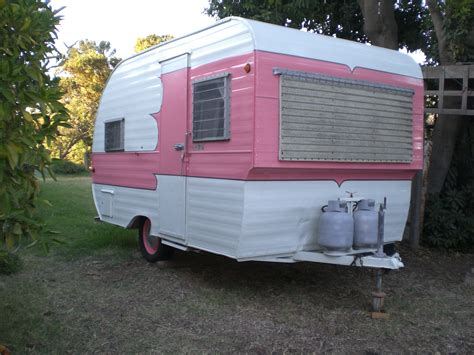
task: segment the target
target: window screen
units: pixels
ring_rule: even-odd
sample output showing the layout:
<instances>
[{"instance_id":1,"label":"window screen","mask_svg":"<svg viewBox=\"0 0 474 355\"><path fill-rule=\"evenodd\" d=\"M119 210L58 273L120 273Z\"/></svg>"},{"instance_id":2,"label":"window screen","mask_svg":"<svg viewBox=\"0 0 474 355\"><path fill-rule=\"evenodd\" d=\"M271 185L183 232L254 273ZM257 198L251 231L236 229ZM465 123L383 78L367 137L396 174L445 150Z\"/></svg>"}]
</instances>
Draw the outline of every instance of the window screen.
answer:
<instances>
[{"instance_id":1,"label":"window screen","mask_svg":"<svg viewBox=\"0 0 474 355\"><path fill-rule=\"evenodd\" d=\"M119 119L121 120L117 120L105 122L105 152L114 151L124 151L124 119Z\"/></svg>"},{"instance_id":2,"label":"window screen","mask_svg":"<svg viewBox=\"0 0 474 355\"><path fill-rule=\"evenodd\" d=\"M193 83L193 141L201 141L224 140L229 139L229 76L230 75L226 74L223 76L210 79L200 80Z\"/></svg>"},{"instance_id":3,"label":"window screen","mask_svg":"<svg viewBox=\"0 0 474 355\"><path fill-rule=\"evenodd\" d=\"M408 163L412 161L413 90L370 82L281 69L275 69L274 73L280 76L280 160L368 162L385 162Z\"/></svg>"}]
</instances>

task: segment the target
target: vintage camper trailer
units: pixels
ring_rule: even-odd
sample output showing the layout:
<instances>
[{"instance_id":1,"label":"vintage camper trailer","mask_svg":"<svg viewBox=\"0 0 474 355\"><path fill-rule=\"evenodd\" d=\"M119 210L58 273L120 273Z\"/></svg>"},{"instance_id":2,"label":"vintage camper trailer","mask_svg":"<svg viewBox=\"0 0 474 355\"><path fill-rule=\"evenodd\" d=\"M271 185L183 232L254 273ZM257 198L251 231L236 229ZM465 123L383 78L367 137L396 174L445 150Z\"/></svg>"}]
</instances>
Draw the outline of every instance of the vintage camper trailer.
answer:
<instances>
[{"instance_id":1,"label":"vintage camper trailer","mask_svg":"<svg viewBox=\"0 0 474 355\"><path fill-rule=\"evenodd\" d=\"M375 200L377 207L387 196L384 230L384 244L401 240L408 212L412 177L423 165L423 82L420 68L409 56L390 50L235 17L231 17L183 37L158 45L121 62L113 72L103 93L95 124L92 162L94 199L101 221L124 227L139 229L140 245L146 260L155 261L169 257L173 249L209 251L242 261L253 260L282 262L313 261L347 265L353 264L383 268L397 268L403 265L397 257L379 257L371 255L373 249L343 249L331 254L320 245L319 225L329 200L353 202L363 198ZM336 212L351 213L353 208L338 205Z\"/></svg>"}]
</instances>

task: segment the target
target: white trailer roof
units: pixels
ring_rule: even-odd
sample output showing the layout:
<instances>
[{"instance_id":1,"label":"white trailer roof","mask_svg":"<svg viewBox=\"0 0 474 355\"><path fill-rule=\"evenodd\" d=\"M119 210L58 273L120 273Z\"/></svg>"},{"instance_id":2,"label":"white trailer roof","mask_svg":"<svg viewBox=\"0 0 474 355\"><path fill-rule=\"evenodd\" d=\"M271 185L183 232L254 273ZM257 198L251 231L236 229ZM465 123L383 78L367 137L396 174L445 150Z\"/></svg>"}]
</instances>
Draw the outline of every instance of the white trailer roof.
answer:
<instances>
[{"instance_id":1,"label":"white trailer roof","mask_svg":"<svg viewBox=\"0 0 474 355\"><path fill-rule=\"evenodd\" d=\"M296 56L343 64L353 69L359 67L420 78L422 78L422 73L418 64L409 56L401 52L328 36L313 33L256 21L239 18L230 18L231 20L244 22L253 33L255 48L259 50Z\"/></svg>"},{"instance_id":2,"label":"white trailer roof","mask_svg":"<svg viewBox=\"0 0 474 355\"><path fill-rule=\"evenodd\" d=\"M400 52L356 42L294 29L238 17L229 17L218 21L212 25L179 38L157 45L126 60L123 62L134 61L143 54L160 48L159 53L154 53L153 57L158 57L160 61L187 52L192 54L190 65L192 67L228 57L248 53L254 50L264 51L337 63L346 65L352 70L357 67L370 69L418 78L422 79L422 73L418 64L409 56Z\"/></svg>"}]
</instances>

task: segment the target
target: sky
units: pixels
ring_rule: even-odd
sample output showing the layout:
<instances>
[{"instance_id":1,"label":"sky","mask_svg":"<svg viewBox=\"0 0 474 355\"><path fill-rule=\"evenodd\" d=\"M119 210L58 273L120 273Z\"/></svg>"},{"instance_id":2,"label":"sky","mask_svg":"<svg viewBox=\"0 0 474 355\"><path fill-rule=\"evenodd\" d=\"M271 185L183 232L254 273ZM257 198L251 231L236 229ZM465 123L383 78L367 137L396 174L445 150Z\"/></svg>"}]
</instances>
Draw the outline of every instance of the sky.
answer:
<instances>
[{"instance_id":1,"label":"sky","mask_svg":"<svg viewBox=\"0 0 474 355\"><path fill-rule=\"evenodd\" d=\"M82 39L94 40L98 42L104 40L111 42L111 46L117 50L116 56L123 58L133 55L135 42L138 37L144 37L150 34L155 34L159 35L170 34L176 37L180 36L214 23L215 19L203 14L203 9L209 5L208 0L51 0L50 4L55 9L65 6L64 10L59 13L64 17L59 27L57 46L60 51L65 51L64 43L69 46Z\"/></svg>"},{"instance_id":2,"label":"sky","mask_svg":"<svg viewBox=\"0 0 474 355\"><path fill-rule=\"evenodd\" d=\"M116 56L124 59L134 54L134 46L137 38L153 34L161 35L168 34L178 37L189 33L214 23L215 19L203 14L203 9L209 5L209 0L51 0L51 4L54 9L65 7L60 13L63 17L59 27L57 45L60 52L65 52L67 46L73 45L76 41L84 39L99 41L104 40L111 42L111 47L117 49ZM423 63L424 57L422 53L412 55L417 62Z\"/></svg>"}]
</instances>

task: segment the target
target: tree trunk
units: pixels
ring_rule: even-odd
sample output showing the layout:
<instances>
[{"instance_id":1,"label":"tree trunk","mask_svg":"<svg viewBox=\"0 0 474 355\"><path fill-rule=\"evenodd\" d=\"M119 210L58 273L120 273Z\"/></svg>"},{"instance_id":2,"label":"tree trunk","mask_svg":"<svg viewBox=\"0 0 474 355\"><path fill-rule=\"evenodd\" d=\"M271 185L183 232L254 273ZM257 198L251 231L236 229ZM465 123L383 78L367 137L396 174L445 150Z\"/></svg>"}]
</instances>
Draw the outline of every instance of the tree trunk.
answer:
<instances>
[{"instance_id":1,"label":"tree trunk","mask_svg":"<svg viewBox=\"0 0 474 355\"><path fill-rule=\"evenodd\" d=\"M444 19L439 7L438 0L425 0L428 7L433 24L435 30L436 36L438 43L438 51L440 59L440 64L444 64L453 63L454 59L452 53L449 49L447 45L446 34L444 28Z\"/></svg>"},{"instance_id":2,"label":"tree trunk","mask_svg":"<svg viewBox=\"0 0 474 355\"><path fill-rule=\"evenodd\" d=\"M453 153L455 149L457 140L469 120L466 116L441 115L437 118L432 139L433 144L432 149L431 159L428 176L428 186L427 190L428 194L439 194L442 190L445 180L451 164Z\"/></svg>"},{"instance_id":3,"label":"tree trunk","mask_svg":"<svg viewBox=\"0 0 474 355\"><path fill-rule=\"evenodd\" d=\"M461 116L439 115L435 125L432 140L432 151L430 164L430 168L428 174L428 183L427 192L430 194L439 194L443 187L448 171L450 167L454 150L459 133L465 125L466 117ZM440 10L438 0L427 0L426 3L430 12L438 43L438 49L441 65L454 63L453 53L448 49L444 24L444 17Z\"/></svg>"},{"instance_id":4,"label":"tree trunk","mask_svg":"<svg viewBox=\"0 0 474 355\"><path fill-rule=\"evenodd\" d=\"M398 27L395 19L394 4L394 0L380 0L376 1L372 0L358 0L359 5L364 18L364 32L367 36L373 45L396 50L398 49Z\"/></svg>"}]
</instances>

